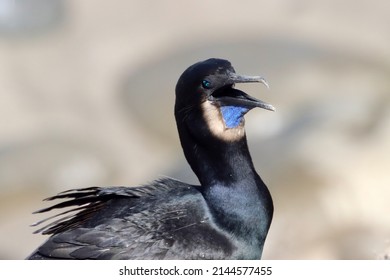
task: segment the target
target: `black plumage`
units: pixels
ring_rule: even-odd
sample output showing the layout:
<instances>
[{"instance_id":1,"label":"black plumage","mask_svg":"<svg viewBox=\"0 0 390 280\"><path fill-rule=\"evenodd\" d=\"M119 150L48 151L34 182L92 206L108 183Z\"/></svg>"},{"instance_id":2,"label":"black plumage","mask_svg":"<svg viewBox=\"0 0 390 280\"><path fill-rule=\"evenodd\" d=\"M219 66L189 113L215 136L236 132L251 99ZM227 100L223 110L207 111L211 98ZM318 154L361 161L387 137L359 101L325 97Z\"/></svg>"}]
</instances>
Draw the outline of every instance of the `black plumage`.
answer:
<instances>
[{"instance_id":1,"label":"black plumage","mask_svg":"<svg viewBox=\"0 0 390 280\"><path fill-rule=\"evenodd\" d=\"M267 85L264 79L258 76L247 76L237 75L229 62L221 59L209 59L190 66L180 77L176 87L175 117L181 142L185 156L200 182L199 186L191 185L168 178L158 180L148 185L136 187L95 187L65 191L47 200L65 199L64 201L36 212L41 213L55 209L70 208L64 212L53 217L54 221L35 231L52 236L27 258L32 259L260 259L273 214L273 204L269 191L255 170L247 145L243 116L251 109L257 107L274 110L272 106L250 96L234 87L235 83L250 82L260 82ZM50 218L37 223L37 225L47 222Z\"/></svg>"}]
</instances>

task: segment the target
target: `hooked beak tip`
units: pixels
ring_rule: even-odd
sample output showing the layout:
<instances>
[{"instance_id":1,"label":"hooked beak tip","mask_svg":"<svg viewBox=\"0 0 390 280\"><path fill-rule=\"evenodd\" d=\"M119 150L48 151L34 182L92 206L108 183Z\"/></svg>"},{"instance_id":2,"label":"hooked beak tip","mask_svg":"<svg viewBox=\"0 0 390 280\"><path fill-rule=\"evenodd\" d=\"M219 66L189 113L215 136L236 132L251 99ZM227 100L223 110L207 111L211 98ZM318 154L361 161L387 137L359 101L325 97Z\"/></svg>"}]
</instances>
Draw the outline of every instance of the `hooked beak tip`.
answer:
<instances>
[{"instance_id":1,"label":"hooked beak tip","mask_svg":"<svg viewBox=\"0 0 390 280\"><path fill-rule=\"evenodd\" d=\"M265 78L261 77L260 76L259 82L266 86L266 87L269 91L270 87L269 84Z\"/></svg>"}]
</instances>

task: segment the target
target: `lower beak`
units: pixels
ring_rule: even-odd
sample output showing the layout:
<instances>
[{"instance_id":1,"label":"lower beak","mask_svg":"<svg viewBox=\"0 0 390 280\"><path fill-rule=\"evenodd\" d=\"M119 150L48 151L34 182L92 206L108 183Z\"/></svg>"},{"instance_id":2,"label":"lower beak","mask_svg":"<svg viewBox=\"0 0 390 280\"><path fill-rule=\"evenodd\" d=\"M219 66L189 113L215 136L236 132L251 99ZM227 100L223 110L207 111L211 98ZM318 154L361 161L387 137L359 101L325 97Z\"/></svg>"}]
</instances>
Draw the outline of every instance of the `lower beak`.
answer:
<instances>
[{"instance_id":1,"label":"lower beak","mask_svg":"<svg viewBox=\"0 0 390 280\"><path fill-rule=\"evenodd\" d=\"M233 88L229 88L225 90L223 95L218 97L219 98L214 98L214 102L218 103L219 106L231 106L244 107L249 109L249 110L254 108L257 107L272 111L275 111L275 109L272 105L260 100L253 97L240 90Z\"/></svg>"}]
</instances>

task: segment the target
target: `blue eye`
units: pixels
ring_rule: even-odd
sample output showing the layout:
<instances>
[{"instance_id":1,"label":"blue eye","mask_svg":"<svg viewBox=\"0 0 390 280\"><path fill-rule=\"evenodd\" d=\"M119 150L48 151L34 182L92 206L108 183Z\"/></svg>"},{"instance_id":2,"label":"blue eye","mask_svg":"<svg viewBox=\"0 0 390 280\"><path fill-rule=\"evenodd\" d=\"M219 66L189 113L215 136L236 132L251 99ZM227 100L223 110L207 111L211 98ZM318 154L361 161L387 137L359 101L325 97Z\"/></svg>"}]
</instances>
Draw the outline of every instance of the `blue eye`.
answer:
<instances>
[{"instance_id":1,"label":"blue eye","mask_svg":"<svg viewBox=\"0 0 390 280\"><path fill-rule=\"evenodd\" d=\"M206 80L202 80L202 86L207 89L210 89L211 87L211 83L210 82Z\"/></svg>"}]
</instances>

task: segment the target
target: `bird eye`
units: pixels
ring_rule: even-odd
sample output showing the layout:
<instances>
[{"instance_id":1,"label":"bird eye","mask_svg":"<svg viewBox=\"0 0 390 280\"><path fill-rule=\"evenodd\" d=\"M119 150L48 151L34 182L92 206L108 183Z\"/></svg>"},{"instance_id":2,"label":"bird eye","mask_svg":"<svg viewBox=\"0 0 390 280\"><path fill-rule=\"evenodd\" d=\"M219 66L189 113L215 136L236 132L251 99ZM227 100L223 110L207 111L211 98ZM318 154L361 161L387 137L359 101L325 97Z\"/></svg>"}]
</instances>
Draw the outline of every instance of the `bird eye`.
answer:
<instances>
[{"instance_id":1,"label":"bird eye","mask_svg":"<svg viewBox=\"0 0 390 280\"><path fill-rule=\"evenodd\" d=\"M212 88L211 87L211 82L210 82L207 80L202 80L202 84L203 88L208 89Z\"/></svg>"}]
</instances>

